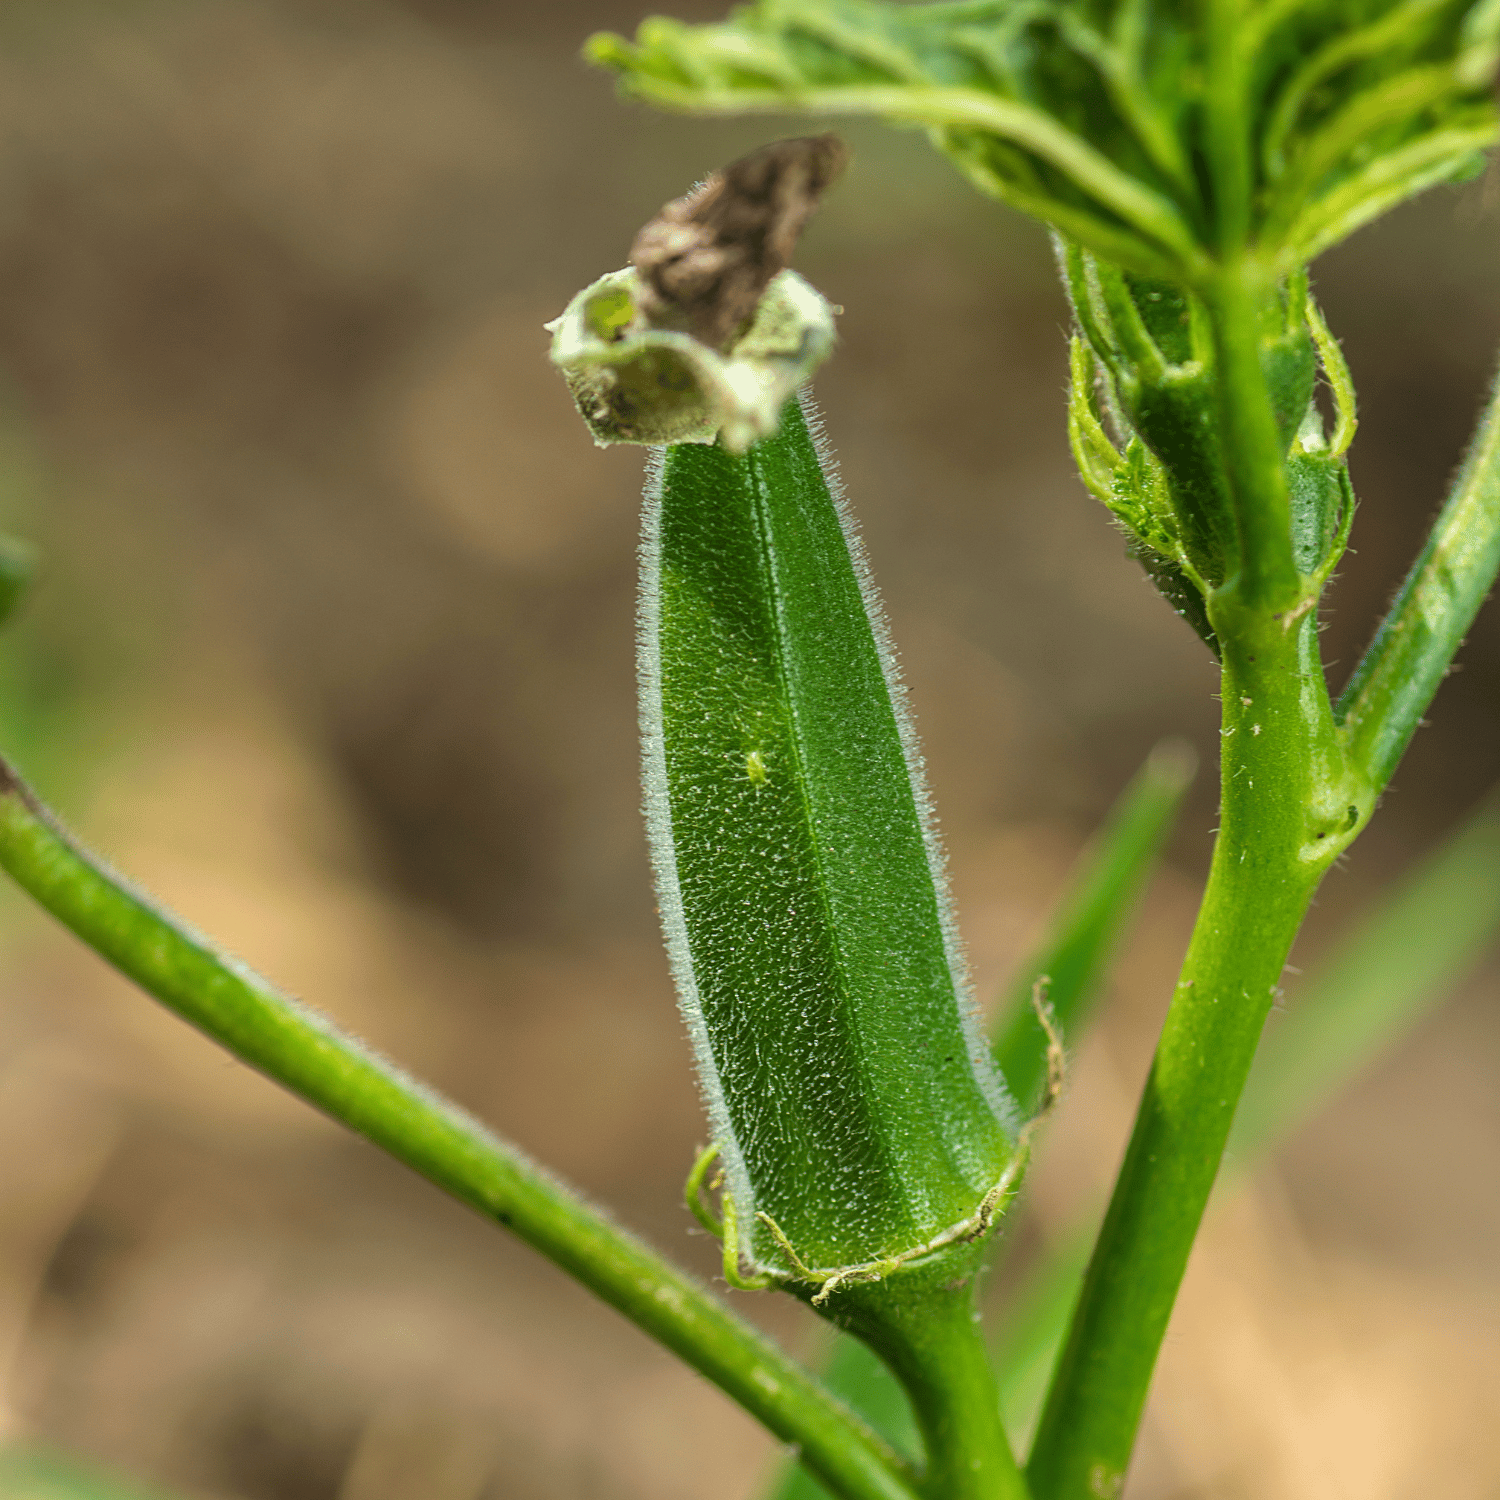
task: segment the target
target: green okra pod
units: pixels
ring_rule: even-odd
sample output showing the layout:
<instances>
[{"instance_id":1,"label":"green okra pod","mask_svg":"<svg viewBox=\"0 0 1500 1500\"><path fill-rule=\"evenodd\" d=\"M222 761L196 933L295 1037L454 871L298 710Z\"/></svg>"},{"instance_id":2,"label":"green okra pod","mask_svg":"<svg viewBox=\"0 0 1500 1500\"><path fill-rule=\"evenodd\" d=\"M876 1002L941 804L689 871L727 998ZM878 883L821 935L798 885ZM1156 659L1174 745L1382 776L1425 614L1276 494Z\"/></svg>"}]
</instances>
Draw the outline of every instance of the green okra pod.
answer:
<instances>
[{"instance_id":1,"label":"green okra pod","mask_svg":"<svg viewBox=\"0 0 1500 1500\"><path fill-rule=\"evenodd\" d=\"M644 542L640 671L647 813L662 916L723 1172L726 1213L749 1271L825 1290L838 1279L873 1279L933 1248L982 1234L1014 1155L1020 1120L981 1035L950 915L917 752L878 607L847 516L800 403L788 403L778 433L737 457L721 446L668 447L650 482Z\"/></svg>"}]
</instances>

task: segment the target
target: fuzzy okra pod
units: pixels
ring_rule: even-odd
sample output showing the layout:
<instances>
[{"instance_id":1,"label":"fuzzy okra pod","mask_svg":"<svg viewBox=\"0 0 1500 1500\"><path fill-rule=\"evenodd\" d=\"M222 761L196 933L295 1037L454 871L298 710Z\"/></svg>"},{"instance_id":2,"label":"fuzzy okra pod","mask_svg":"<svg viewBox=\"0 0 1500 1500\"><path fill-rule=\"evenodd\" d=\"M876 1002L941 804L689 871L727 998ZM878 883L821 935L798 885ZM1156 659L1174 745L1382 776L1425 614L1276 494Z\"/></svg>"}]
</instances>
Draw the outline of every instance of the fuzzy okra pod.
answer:
<instances>
[{"instance_id":1,"label":"fuzzy okra pod","mask_svg":"<svg viewBox=\"0 0 1500 1500\"><path fill-rule=\"evenodd\" d=\"M977 1023L946 903L915 745L867 573L798 401L787 404L778 433L739 457L716 445L667 448L651 484L643 550L641 676L647 810L661 909L725 1182L726 1245L763 1277L808 1285L820 1301L840 1283L877 1279L922 1255L982 1237L1007 1182L1020 1123Z\"/></svg>"}]
</instances>

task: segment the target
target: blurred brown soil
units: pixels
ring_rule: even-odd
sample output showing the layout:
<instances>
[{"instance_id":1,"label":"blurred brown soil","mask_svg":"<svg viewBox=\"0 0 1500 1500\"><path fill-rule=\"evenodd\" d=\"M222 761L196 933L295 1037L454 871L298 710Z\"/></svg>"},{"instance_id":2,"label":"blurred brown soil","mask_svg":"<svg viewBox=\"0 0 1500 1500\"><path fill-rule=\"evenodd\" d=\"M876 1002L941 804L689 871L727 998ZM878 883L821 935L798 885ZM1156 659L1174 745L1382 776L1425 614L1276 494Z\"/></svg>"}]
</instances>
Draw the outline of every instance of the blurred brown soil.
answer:
<instances>
[{"instance_id":1,"label":"blurred brown soil","mask_svg":"<svg viewBox=\"0 0 1500 1500\"><path fill-rule=\"evenodd\" d=\"M714 1261L677 1197L702 1124L656 933L637 809L632 625L638 454L592 449L546 359L541 325L585 282L622 262L642 218L716 166L799 123L674 121L622 106L575 58L587 31L639 19L600 0L536 6L478 1L30 3L0 12L0 356L17 448L36 454L30 485L0 484L0 519L38 540L48 563L30 618L13 637L48 688L31 771L114 861L264 971L453 1094L707 1277ZM692 1500L755 1495L772 1446L729 1404L547 1266L215 1051L10 899L0 929L0 1422L136 1479L204 1500ZM855 163L810 230L797 264L845 309L841 350L817 385L886 596L926 743L981 995L995 992L1035 938L1088 831L1156 737L1175 731L1212 753L1214 676L1199 644L1157 599L1069 468L1062 422L1065 316L1040 232L973 196L917 139L851 127ZM1492 966L1223 1208L1195 1258L1128 1494L1135 1500L1468 1500L1500 1493L1500 1326L1496 971ZM1320 265L1318 287L1361 386L1360 522L1326 642L1346 670L1411 552L1472 422L1500 333L1495 178L1404 211ZM1212 776L1204 776L1115 983L1108 1022L1084 1043L1032 1196L1031 1251L1108 1182L1186 931L1212 825ZM1315 912L1299 965L1500 774L1500 625L1482 620L1383 812ZM802 1351L818 1333L795 1307L736 1294L735 1302Z\"/></svg>"}]
</instances>

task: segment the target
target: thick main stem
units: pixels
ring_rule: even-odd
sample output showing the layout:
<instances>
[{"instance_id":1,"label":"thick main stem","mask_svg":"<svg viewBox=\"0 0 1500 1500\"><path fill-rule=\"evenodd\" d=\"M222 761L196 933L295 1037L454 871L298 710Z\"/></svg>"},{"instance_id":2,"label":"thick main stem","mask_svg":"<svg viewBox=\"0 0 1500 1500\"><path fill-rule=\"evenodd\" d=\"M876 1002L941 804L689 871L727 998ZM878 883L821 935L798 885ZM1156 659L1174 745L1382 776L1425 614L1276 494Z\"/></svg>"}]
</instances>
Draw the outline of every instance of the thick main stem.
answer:
<instances>
[{"instance_id":1,"label":"thick main stem","mask_svg":"<svg viewBox=\"0 0 1500 1500\"><path fill-rule=\"evenodd\" d=\"M1277 621L1220 598L1213 621L1225 646L1221 826L1205 896L1117 1182L1043 1414L1027 1472L1036 1500L1089 1500L1119 1494L1159 1347L1220 1162L1237 1104L1291 944L1324 871L1366 819L1373 797L1350 783L1338 752L1310 614L1289 631Z\"/></svg>"}]
</instances>

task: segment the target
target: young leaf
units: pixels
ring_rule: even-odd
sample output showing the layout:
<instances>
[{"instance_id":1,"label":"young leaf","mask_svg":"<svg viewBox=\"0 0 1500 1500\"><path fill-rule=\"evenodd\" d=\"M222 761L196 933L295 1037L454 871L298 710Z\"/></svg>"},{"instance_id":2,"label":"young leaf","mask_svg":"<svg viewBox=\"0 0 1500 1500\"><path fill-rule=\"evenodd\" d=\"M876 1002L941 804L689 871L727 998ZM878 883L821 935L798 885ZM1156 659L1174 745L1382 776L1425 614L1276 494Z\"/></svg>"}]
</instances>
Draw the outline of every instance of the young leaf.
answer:
<instances>
[{"instance_id":1,"label":"young leaf","mask_svg":"<svg viewBox=\"0 0 1500 1500\"><path fill-rule=\"evenodd\" d=\"M714 114L762 112L859 113L928 129L935 144L982 190L1042 219L1100 256L1132 271L1192 283L1217 257L1253 247L1285 274L1415 191L1471 173L1497 131L1490 86L1496 65L1500 10L1491 0L1311 0L1299 5L1214 0L1207 11L1172 0L1146 7L1135 0L974 0L898 5L875 0L756 0L719 24L692 26L657 16L642 23L634 43L604 33L588 43L591 59L619 73L625 92L667 108Z\"/></svg>"},{"instance_id":2,"label":"young leaf","mask_svg":"<svg viewBox=\"0 0 1500 1500\"><path fill-rule=\"evenodd\" d=\"M800 406L789 402L778 433L738 458L719 446L669 447L651 486L643 551L641 682L647 811L663 921L724 1176L728 1254L741 1254L751 1270L825 1294L837 1283L878 1279L935 1243L977 1238L1012 1159L1020 1121L981 1036L950 919L915 746L869 580Z\"/></svg>"},{"instance_id":3,"label":"young leaf","mask_svg":"<svg viewBox=\"0 0 1500 1500\"><path fill-rule=\"evenodd\" d=\"M1209 618L1209 597L1239 566L1242 540L1221 423L1223 396L1210 327L1211 313L1193 294L1169 282L1135 277L1059 239L1058 260L1080 330L1072 351L1069 434L1084 482L1105 503L1129 539L1129 550L1217 656L1222 648ZM1272 459L1284 468L1283 517L1274 527L1289 534L1288 563L1314 598L1342 556L1355 508L1344 455L1354 428L1352 383L1300 272L1272 291L1257 330L1257 360L1276 437ZM1336 395L1339 420L1331 443L1312 398L1320 361Z\"/></svg>"}]
</instances>

